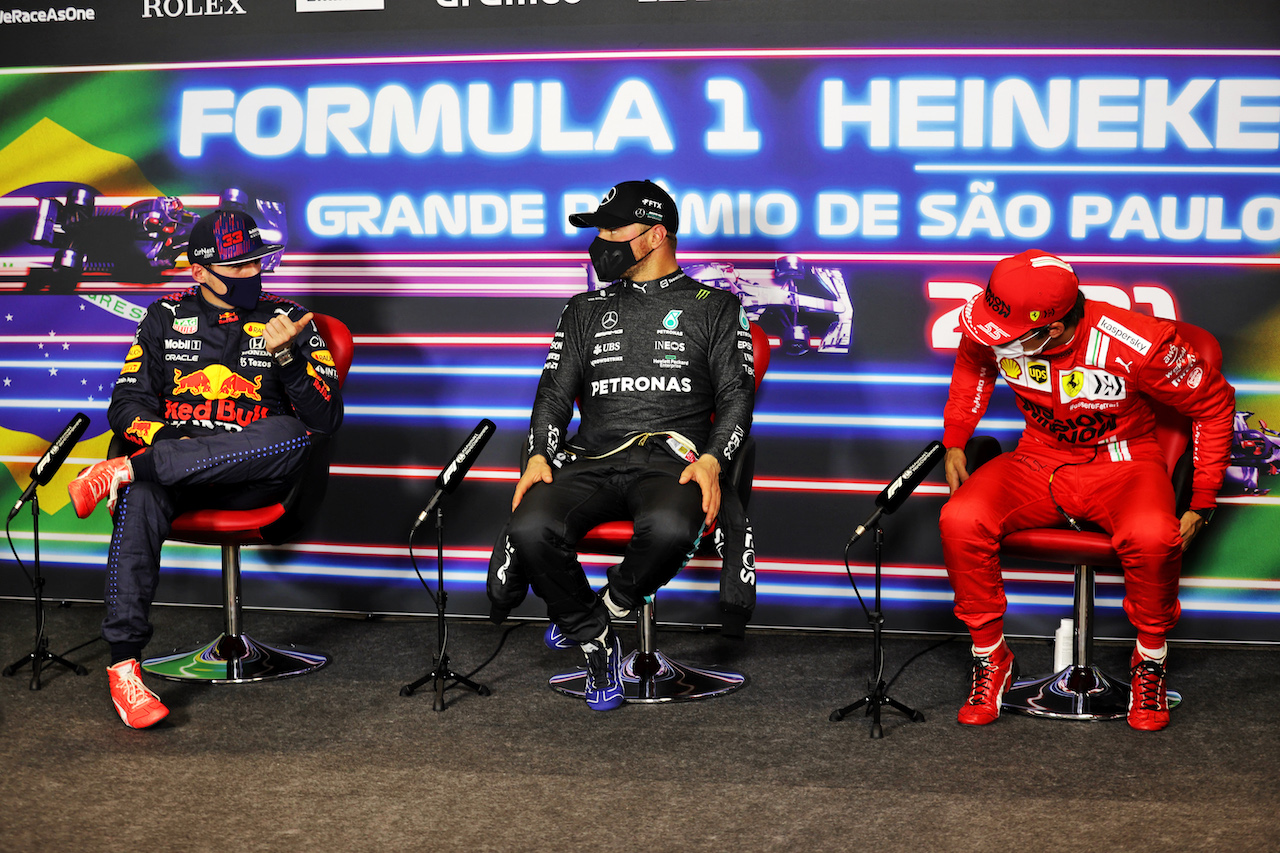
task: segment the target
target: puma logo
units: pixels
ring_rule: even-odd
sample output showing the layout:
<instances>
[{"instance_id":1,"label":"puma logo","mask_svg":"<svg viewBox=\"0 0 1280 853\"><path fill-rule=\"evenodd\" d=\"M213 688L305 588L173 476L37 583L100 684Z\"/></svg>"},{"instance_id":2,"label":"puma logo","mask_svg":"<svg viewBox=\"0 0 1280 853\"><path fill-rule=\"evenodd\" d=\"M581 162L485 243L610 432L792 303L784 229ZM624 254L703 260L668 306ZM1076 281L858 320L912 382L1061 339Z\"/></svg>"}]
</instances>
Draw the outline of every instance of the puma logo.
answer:
<instances>
[{"instance_id":1,"label":"puma logo","mask_svg":"<svg viewBox=\"0 0 1280 853\"><path fill-rule=\"evenodd\" d=\"M1127 372L1131 372L1132 359L1127 363L1117 356L1114 360L1123 367Z\"/></svg>"}]
</instances>

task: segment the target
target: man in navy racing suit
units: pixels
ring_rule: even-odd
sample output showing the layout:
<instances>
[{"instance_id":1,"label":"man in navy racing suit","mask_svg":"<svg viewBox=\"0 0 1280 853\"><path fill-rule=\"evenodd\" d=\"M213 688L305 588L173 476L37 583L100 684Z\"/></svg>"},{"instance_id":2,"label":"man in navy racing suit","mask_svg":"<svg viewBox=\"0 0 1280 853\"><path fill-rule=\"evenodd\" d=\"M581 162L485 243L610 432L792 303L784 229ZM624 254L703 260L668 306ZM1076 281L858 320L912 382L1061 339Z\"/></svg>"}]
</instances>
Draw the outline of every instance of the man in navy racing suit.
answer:
<instances>
[{"instance_id":1,"label":"man in navy racing suit","mask_svg":"<svg viewBox=\"0 0 1280 853\"><path fill-rule=\"evenodd\" d=\"M133 455L111 458L85 469L69 486L76 514L83 519L106 497L115 524L108 554L103 635L112 650L109 683L116 710L127 726L142 729L162 720L169 711L141 681L138 660L153 631L148 614L159 578L160 550L176 515L194 508L254 508L278 501L301 472L309 454L312 433L331 434L342 424L343 406L332 358L309 313L299 305L261 291L261 258L284 247L263 242L252 218L238 210L218 210L200 219L192 229L188 250L195 287L163 297L150 305L138 328L113 392L107 416L113 430L140 447Z\"/></svg>"},{"instance_id":2,"label":"man in navy racing suit","mask_svg":"<svg viewBox=\"0 0 1280 853\"><path fill-rule=\"evenodd\" d=\"M596 211L570 216L571 225L598 228L589 253L600 280L614 282L609 288L572 297L561 316L539 384L531 416L528 463L515 489L506 545L545 604L552 623L547 642L563 647L579 644L587 658L587 703L598 711L622 705L619 643L610 626L611 617L625 615L674 576L690 557L721 506L720 474L748 435L754 400L754 373L749 325L735 294L704 286L684 274L675 260L678 209L668 193L649 181L628 181L611 188ZM609 568L607 587L599 595L591 588L575 551L579 538L602 521L632 519L635 534L620 564ZM581 428L571 440L564 438L576 399L581 416Z\"/></svg>"}]
</instances>

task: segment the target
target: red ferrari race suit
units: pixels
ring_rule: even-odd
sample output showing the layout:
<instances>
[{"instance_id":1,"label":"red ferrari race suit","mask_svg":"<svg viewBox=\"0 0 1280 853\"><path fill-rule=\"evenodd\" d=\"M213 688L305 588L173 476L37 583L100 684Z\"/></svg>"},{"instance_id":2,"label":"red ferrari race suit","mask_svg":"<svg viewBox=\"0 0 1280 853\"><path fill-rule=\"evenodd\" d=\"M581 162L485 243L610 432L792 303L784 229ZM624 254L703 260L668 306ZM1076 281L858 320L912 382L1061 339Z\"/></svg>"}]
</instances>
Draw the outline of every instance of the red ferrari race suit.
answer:
<instances>
[{"instance_id":1,"label":"red ferrari race suit","mask_svg":"<svg viewBox=\"0 0 1280 853\"><path fill-rule=\"evenodd\" d=\"M1089 300L1071 341L1042 355L996 360L993 350L964 336L959 347L944 416L944 445L963 448L986 409L998 372L1013 390L1027 423L1018 446L976 470L943 507L940 522L944 558L955 597L955 614L969 629L977 646L989 646L999 641L1006 604L998 558L998 542L1014 530L1062 525L1062 514L1097 524L1111 536L1126 575L1124 608L1145 647L1159 648L1181 613L1177 597L1182 553L1172 485L1154 431L1153 400L1166 404L1192 419L1194 466L1191 509L1212 509L1227 465L1232 433L1235 393L1223 376L1177 335L1174 323Z\"/></svg>"}]
</instances>

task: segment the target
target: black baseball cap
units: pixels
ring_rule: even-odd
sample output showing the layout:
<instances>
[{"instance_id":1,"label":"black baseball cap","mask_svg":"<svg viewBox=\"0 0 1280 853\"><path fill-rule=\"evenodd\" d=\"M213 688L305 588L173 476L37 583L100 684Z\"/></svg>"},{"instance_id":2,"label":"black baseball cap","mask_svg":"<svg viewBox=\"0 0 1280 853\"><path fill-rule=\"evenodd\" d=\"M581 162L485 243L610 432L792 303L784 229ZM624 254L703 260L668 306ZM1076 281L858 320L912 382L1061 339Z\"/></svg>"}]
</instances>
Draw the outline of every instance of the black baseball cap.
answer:
<instances>
[{"instance_id":1,"label":"black baseball cap","mask_svg":"<svg viewBox=\"0 0 1280 853\"><path fill-rule=\"evenodd\" d=\"M218 209L198 219L194 224L189 237L187 253L190 263L208 266L213 264L224 265L236 265L259 259L284 249L283 244L264 244L255 220L245 212L232 209Z\"/></svg>"},{"instance_id":2,"label":"black baseball cap","mask_svg":"<svg viewBox=\"0 0 1280 853\"><path fill-rule=\"evenodd\" d=\"M616 228L633 223L653 225L663 224L671 234L678 233L679 218L678 209L672 197L658 185L648 180L620 182L608 191L595 211L587 213L577 213L569 216L569 224L581 228L593 227Z\"/></svg>"}]
</instances>

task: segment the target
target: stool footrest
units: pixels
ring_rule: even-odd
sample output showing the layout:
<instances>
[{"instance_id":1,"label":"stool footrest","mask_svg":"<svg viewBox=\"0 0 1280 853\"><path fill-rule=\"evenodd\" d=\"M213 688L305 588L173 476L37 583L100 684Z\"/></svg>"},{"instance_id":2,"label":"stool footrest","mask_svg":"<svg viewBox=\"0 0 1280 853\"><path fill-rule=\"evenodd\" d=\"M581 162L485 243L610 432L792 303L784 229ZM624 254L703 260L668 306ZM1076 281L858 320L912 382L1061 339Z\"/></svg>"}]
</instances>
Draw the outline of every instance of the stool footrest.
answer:
<instances>
[{"instance_id":1,"label":"stool footrest","mask_svg":"<svg viewBox=\"0 0 1280 853\"><path fill-rule=\"evenodd\" d=\"M1130 690L1128 682L1116 679L1108 675L1095 665L1081 666L1071 665L1056 673L1041 678L1017 681L1005 695L1002 704L1002 710L1031 716L1084 721L1101 721L1127 718ZM1171 709L1181 702L1181 696L1173 691L1168 691L1168 704Z\"/></svg>"},{"instance_id":2,"label":"stool footrest","mask_svg":"<svg viewBox=\"0 0 1280 853\"><path fill-rule=\"evenodd\" d=\"M747 677L738 673L698 667L676 661L656 650L651 653L632 652L623 659L621 667L623 688L626 701L639 704L697 700L726 694L744 686ZM581 698L585 696L586 669L553 676L549 683L552 688L564 694Z\"/></svg>"},{"instance_id":3,"label":"stool footrest","mask_svg":"<svg viewBox=\"0 0 1280 853\"><path fill-rule=\"evenodd\" d=\"M289 646L274 646L256 641L246 634L232 635L224 633L213 641L192 651L146 659L141 666L149 674L169 680L221 684L272 680L305 674L321 668L330 661L327 655L302 650Z\"/></svg>"}]
</instances>

